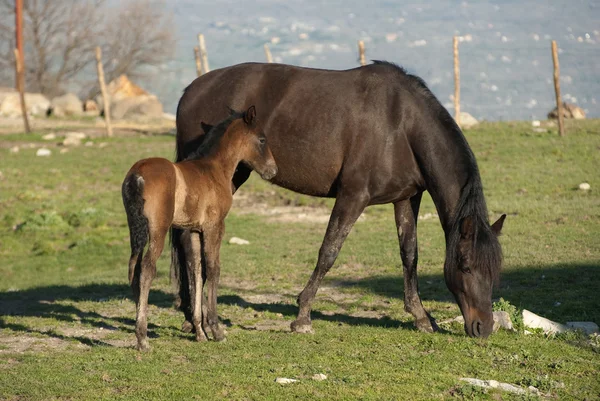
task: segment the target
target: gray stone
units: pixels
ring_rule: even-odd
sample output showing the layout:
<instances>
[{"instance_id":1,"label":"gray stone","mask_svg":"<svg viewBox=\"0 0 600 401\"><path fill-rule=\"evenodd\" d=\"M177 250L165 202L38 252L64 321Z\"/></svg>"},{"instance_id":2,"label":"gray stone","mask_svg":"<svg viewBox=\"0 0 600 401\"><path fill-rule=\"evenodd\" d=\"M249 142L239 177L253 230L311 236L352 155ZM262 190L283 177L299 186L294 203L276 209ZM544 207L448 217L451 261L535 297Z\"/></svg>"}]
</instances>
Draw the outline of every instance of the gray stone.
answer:
<instances>
[{"instance_id":1,"label":"gray stone","mask_svg":"<svg viewBox=\"0 0 600 401\"><path fill-rule=\"evenodd\" d=\"M596 323L592 322L585 322L576 321L572 322L566 322L566 325L572 329L581 330L587 334L592 334L599 333L599 327Z\"/></svg>"},{"instance_id":2,"label":"gray stone","mask_svg":"<svg viewBox=\"0 0 600 401\"><path fill-rule=\"evenodd\" d=\"M20 99L19 93L15 91L16 92L4 92L0 97L0 116L11 117L19 117L22 115ZM26 93L25 96L26 109L28 114L37 115L45 115L50 106L50 102L44 95L37 93Z\"/></svg>"},{"instance_id":3,"label":"gray stone","mask_svg":"<svg viewBox=\"0 0 600 401\"><path fill-rule=\"evenodd\" d=\"M83 115L83 105L81 101L78 96L72 93L68 93L66 94L52 99L50 108L51 110L51 114L58 117L73 116Z\"/></svg>"},{"instance_id":4,"label":"gray stone","mask_svg":"<svg viewBox=\"0 0 600 401\"><path fill-rule=\"evenodd\" d=\"M137 119L141 118L156 119L162 118L164 113L162 105L155 95L143 95L141 96L131 97L114 100L111 105L111 117L114 119Z\"/></svg>"},{"instance_id":5,"label":"gray stone","mask_svg":"<svg viewBox=\"0 0 600 401\"><path fill-rule=\"evenodd\" d=\"M317 373L312 376L312 379L316 381L323 381L327 379L327 377L326 375L321 373Z\"/></svg>"},{"instance_id":6,"label":"gray stone","mask_svg":"<svg viewBox=\"0 0 600 401\"><path fill-rule=\"evenodd\" d=\"M586 117L585 111L576 105L567 103L563 103L563 117L569 119L585 119ZM551 112L547 114L548 119L558 119L558 110L556 106Z\"/></svg>"},{"instance_id":7,"label":"gray stone","mask_svg":"<svg viewBox=\"0 0 600 401\"><path fill-rule=\"evenodd\" d=\"M64 146L71 147L76 146L80 146L82 141L79 138L75 137L66 137L62 142L61 144Z\"/></svg>"},{"instance_id":8,"label":"gray stone","mask_svg":"<svg viewBox=\"0 0 600 401\"><path fill-rule=\"evenodd\" d=\"M508 312L502 311L494 311L493 314L494 323L493 330L494 332L501 328L512 331L514 329L512 321Z\"/></svg>"}]
</instances>

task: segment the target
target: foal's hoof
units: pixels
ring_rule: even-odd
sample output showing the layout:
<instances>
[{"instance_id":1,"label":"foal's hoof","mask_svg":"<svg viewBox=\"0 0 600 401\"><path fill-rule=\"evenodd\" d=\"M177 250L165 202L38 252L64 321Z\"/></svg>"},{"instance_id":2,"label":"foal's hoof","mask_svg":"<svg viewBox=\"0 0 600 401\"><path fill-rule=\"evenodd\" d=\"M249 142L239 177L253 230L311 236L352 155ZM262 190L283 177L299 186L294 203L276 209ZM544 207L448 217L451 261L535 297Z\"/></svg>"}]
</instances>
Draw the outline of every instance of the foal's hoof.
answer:
<instances>
[{"instance_id":1,"label":"foal's hoof","mask_svg":"<svg viewBox=\"0 0 600 401\"><path fill-rule=\"evenodd\" d=\"M194 331L194 327L192 323L192 322L185 320L182 325L182 326L181 330L185 333L191 333Z\"/></svg>"},{"instance_id":2,"label":"foal's hoof","mask_svg":"<svg viewBox=\"0 0 600 401\"><path fill-rule=\"evenodd\" d=\"M436 332L440 329L439 328L433 318L432 318L427 317L416 320L415 325L419 331L424 332L431 333Z\"/></svg>"},{"instance_id":3,"label":"foal's hoof","mask_svg":"<svg viewBox=\"0 0 600 401\"><path fill-rule=\"evenodd\" d=\"M295 321L291 323L291 331L295 333L304 334L314 334L314 331L310 322L310 320L307 324L305 321L301 321L295 320Z\"/></svg>"},{"instance_id":4,"label":"foal's hoof","mask_svg":"<svg viewBox=\"0 0 600 401\"><path fill-rule=\"evenodd\" d=\"M143 339L145 340L138 341L136 348L139 351L145 352L150 351L151 348L149 344L148 339Z\"/></svg>"},{"instance_id":5,"label":"foal's hoof","mask_svg":"<svg viewBox=\"0 0 600 401\"><path fill-rule=\"evenodd\" d=\"M206 336L203 331L201 334L196 333L196 341L199 342L207 342L208 340L207 336Z\"/></svg>"}]
</instances>

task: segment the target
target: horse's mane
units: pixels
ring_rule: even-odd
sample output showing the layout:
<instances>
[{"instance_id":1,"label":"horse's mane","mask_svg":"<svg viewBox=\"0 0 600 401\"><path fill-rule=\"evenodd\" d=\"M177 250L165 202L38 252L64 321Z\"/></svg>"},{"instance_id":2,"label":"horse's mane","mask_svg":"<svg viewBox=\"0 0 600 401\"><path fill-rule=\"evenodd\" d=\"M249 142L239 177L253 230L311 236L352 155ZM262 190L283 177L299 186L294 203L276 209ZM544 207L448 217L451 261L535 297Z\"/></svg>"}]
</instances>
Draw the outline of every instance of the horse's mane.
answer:
<instances>
[{"instance_id":1,"label":"horse's mane","mask_svg":"<svg viewBox=\"0 0 600 401\"><path fill-rule=\"evenodd\" d=\"M423 79L415 75L407 73L405 69L395 63L384 61L375 60L374 65L389 67L398 73L409 87L422 96L439 121L447 131L452 133L455 140L462 143L466 153L466 161L468 179L461 192L461 196L454 213L454 217L447 235L446 268L453 270L458 268L460 264L458 247L461 236L461 226L465 218L469 217L473 219L472 224L474 230L472 267L478 269L492 281L497 283L502 260L502 253L500 245L495 233L493 233L488 221L488 213L485 202L480 175L474 155L460 129L450 114L430 90Z\"/></svg>"},{"instance_id":2,"label":"horse's mane","mask_svg":"<svg viewBox=\"0 0 600 401\"><path fill-rule=\"evenodd\" d=\"M187 156L184 160L195 160L209 155L216 147L232 122L237 119L244 117L245 112L238 112L230 109L230 115L213 127L201 137L202 141L196 149Z\"/></svg>"}]
</instances>

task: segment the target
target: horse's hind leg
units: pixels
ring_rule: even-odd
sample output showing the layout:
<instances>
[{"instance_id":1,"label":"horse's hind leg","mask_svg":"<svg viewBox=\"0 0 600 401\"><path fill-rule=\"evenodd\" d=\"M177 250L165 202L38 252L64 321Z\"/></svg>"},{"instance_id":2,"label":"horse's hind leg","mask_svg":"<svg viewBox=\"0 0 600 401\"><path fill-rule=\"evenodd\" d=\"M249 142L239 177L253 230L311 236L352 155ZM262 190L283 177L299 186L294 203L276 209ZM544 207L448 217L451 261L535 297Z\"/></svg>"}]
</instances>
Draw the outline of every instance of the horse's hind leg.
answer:
<instances>
[{"instance_id":1,"label":"horse's hind leg","mask_svg":"<svg viewBox=\"0 0 600 401\"><path fill-rule=\"evenodd\" d=\"M147 335L147 314L148 300L151 283L156 275L156 263L162 252L166 235L167 229L154 229L150 228L149 244L150 244L146 253L143 258L139 272L139 276L137 279L138 289L137 291L138 296L136 308L136 328L137 346L138 350L150 350ZM134 288L134 295L136 292Z\"/></svg>"},{"instance_id":2,"label":"horse's hind leg","mask_svg":"<svg viewBox=\"0 0 600 401\"><path fill-rule=\"evenodd\" d=\"M343 193L338 194L329 222L325 236L321 247L319 253L317 265L305 287L298 297L299 310L297 318L291 325L291 331L299 333L312 333L312 325L310 317L311 307L314 298L323 278L333 265L346 238L354 224L368 203L369 198L366 193L359 191L348 191Z\"/></svg>"},{"instance_id":3,"label":"horse's hind leg","mask_svg":"<svg viewBox=\"0 0 600 401\"><path fill-rule=\"evenodd\" d=\"M422 304L418 291L417 263L418 259L417 232L417 220L422 194L420 193L407 200L401 201L394 204L395 218L400 246L400 252L403 266L404 280L404 310L415 317L415 325L419 330L427 332L432 332L438 329L434 319L426 312Z\"/></svg>"},{"instance_id":4,"label":"horse's hind leg","mask_svg":"<svg viewBox=\"0 0 600 401\"><path fill-rule=\"evenodd\" d=\"M203 241L207 286L207 312L208 324L212 332L215 341L221 341L226 339L222 328L219 324L217 309L217 291L220 274L220 248L222 239L224 232L224 225L222 222L215 226L205 228L203 232Z\"/></svg>"}]
</instances>

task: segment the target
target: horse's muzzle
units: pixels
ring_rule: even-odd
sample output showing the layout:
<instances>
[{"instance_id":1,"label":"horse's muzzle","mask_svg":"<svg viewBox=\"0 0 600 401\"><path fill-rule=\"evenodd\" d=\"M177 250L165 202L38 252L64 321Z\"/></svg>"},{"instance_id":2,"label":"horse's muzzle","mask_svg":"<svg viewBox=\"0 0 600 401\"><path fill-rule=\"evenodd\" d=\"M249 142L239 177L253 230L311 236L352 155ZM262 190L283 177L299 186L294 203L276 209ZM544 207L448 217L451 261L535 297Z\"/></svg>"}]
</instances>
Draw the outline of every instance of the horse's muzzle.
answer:
<instances>
[{"instance_id":1,"label":"horse's muzzle","mask_svg":"<svg viewBox=\"0 0 600 401\"><path fill-rule=\"evenodd\" d=\"M261 177L262 178L266 180L269 180L276 176L276 175L278 171L277 167L274 164L273 166L268 168L264 171L262 172Z\"/></svg>"}]
</instances>

